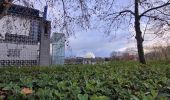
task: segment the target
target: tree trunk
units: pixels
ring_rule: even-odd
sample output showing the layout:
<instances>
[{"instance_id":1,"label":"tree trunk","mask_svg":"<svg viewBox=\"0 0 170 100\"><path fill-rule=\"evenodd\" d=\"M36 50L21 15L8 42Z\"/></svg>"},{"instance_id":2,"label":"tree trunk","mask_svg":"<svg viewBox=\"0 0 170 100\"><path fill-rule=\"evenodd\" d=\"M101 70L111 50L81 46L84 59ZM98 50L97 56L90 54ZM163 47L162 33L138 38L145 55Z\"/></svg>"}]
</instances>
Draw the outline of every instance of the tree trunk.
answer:
<instances>
[{"instance_id":1,"label":"tree trunk","mask_svg":"<svg viewBox=\"0 0 170 100\"><path fill-rule=\"evenodd\" d=\"M140 27L140 23L139 8L139 0L135 0L135 28L136 34L137 46L138 52L139 62L143 64L147 64L146 63L144 55L143 43L144 39L143 40L142 33Z\"/></svg>"},{"instance_id":2,"label":"tree trunk","mask_svg":"<svg viewBox=\"0 0 170 100\"><path fill-rule=\"evenodd\" d=\"M137 46L139 59L140 63L145 64L146 64L146 63L144 55L143 44L143 40L136 38L137 42Z\"/></svg>"}]
</instances>

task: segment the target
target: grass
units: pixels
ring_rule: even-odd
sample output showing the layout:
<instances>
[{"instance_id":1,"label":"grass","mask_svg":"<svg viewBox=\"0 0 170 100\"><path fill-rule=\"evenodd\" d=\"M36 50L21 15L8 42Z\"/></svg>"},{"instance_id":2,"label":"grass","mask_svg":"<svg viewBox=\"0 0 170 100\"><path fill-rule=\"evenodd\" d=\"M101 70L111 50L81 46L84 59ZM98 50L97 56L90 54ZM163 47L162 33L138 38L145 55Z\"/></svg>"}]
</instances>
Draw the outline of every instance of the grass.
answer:
<instances>
[{"instance_id":1,"label":"grass","mask_svg":"<svg viewBox=\"0 0 170 100\"><path fill-rule=\"evenodd\" d=\"M53 100L168 100L168 97L170 97L170 64L166 62L151 61L146 65L142 65L136 62L132 61L126 62L128 61L121 61L117 62L111 62L107 64L95 65L70 65L62 67L52 66L54 67L26 67L22 68L14 67L4 68L0 68L0 99L18 100L23 99L27 100L28 99L35 100L39 99L40 100L48 100L46 99ZM23 93L22 90L27 89L31 91L30 93Z\"/></svg>"}]
</instances>

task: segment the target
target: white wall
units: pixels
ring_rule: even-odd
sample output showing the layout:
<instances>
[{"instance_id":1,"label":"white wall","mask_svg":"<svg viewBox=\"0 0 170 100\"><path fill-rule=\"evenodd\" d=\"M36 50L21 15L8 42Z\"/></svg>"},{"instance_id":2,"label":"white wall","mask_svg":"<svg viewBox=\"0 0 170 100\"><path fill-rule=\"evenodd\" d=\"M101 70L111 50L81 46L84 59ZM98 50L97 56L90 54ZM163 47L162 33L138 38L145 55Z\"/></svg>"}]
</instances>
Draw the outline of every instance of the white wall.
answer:
<instances>
[{"instance_id":1,"label":"white wall","mask_svg":"<svg viewBox=\"0 0 170 100\"><path fill-rule=\"evenodd\" d=\"M30 27L31 19L28 19L27 17L27 19L23 17L18 17L10 15L6 16L5 16L1 19L0 20L0 33L2 37L0 37L0 39L5 39L5 34L8 33L13 34L24 35L28 36L30 31Z\"/></svg>"},{"instance_id":2,"label":"white wall","mask_svg":"<svg viewBox=\"0 0 170 100\"><path fill-rule=\"evenodd\" d=\"M19 44L21 45L17 44L2 43L0 43L0 60L37 60L38 55L39 45L25 45ZM8 55L8 49L19 49L20 51L20 57L10 57L6 56Z\"/></svg>"}]
</instances>

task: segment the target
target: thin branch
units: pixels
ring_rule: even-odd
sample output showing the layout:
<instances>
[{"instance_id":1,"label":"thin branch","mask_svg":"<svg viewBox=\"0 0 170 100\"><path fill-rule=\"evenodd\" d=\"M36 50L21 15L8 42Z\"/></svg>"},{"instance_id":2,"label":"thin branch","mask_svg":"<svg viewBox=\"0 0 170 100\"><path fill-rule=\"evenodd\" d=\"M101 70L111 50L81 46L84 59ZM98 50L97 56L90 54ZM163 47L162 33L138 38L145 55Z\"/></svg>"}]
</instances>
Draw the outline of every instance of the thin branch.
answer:
<instances>
[{"instance_id":1,"label":"thin branch","mask_svg":"<svg viewBox=\"0 0 170 100\"><path fill-rule=\"evenodd\" d=\"M148 25L150 21L150 17L146 24L143 34L143 40L144 38L144 37L146 33L148 26Z\"/></svg>"},{"instance_id":2,"label":"thin branch","mask_svg":"<svg viewBox=\"0 0 170 100\"><path fill-rule=\"evenodd\" d=\"M113 13L109 14L108 14L101 19L105 19L107 17L112 16L116 16L112 19L115 19L119 17L120 16L125 15L125 13L129 13L133 15L135 15L134 12L133 12L130 10L124 10L122 11Z\"/></svg>"},{"instance_id":3,"label":"thin branch","mask_svg":"<svg viewBox=\"0 0 170 100\"><path fill-rule=\"evenodd\" d=\"M155 20L158 20L164 22L169 26L170 26L170 22L169 24L168 20L160 18L156 16L146 15L142 15L145 17L151 18Z\"/></svg>"},{"instance_id":4,"label":"thin branch","mask_svg":"<svg viewBox=\"0 0 170 100\"><path fill-rule=\"evenodd\" d=\"M157 11L166 16L170 16L170 14L166 14L166 13L162 11L157 9Z\"/></svg>"},{"instance_id":5,"label":"thin branch","mask_svg":"<svg viewBox=\"0 0 170 100\"><path fill-rule=\"evenodd\" d=\"M65 4L64 0L60 0L62 1L63 13L63 20L64 20L63 24L63 28L67 29L66 30L66 34L68 35L68 28L66 19L67 15Z\"/></svg>"},{"instance_id":6,"label":"thin branch","mask_svg":"<svg viewBox=\"0 0 170 100\"><path fill-rule=\"evenodd\" d=\"M139 17L141 17L145 15L147 13L151 11L159 9L166 6L170 5L169 1L170 1L170 0L168 1L168 2L162 5L155 7L149 9L142 13Z\"/></svg>"}]
</instances>

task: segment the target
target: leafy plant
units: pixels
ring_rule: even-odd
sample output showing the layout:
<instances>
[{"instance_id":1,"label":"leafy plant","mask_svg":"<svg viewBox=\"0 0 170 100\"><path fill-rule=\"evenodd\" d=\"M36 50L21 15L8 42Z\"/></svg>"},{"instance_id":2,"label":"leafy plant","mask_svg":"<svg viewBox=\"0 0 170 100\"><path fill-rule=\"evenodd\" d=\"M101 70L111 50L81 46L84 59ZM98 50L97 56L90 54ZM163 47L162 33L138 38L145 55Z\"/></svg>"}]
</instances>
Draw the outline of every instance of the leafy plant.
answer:
<instances>
[{"instance_id":1,"label":"leafy plant","mask_svg":"<svg viewBox=\"0 0 170 100\"><path fill-rule=\"evenodd\" d=\"M54 67L26 67L20 68L14 67L4 68L0 68L0 99L16 100L31 99L48 100L46 99L69 100L167 100L170 95L170 79L169 75L170 71L170 64L166 63L151 63L144 67L136 62L128 62L122 61L124 62L112 62L102 65L103 64L97 65L70 65L62 67L52 66ZM29 94L23 95L23 89L27 89L30 91Z\"/></svg>"}]
</instances>

